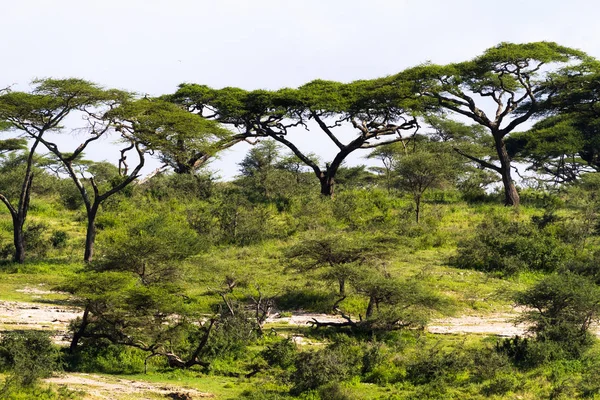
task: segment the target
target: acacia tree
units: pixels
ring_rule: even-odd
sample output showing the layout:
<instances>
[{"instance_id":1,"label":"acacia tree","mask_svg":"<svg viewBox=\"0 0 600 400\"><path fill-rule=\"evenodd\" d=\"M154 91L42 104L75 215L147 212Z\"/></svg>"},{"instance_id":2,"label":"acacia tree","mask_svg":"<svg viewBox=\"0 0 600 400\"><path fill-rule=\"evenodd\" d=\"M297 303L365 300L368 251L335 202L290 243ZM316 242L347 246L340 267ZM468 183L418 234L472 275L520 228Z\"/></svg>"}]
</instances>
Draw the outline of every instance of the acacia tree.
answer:
<instances>
[{"instance_id":1,"label":"acacia tree","mask_svg":"<svg viewBox=\"0 0 600 400\"><path fill-rule=\"evenodd\" d=\"M546 102L556 94L553 84L553 78L561 68L573 63L580 62L588 58L583 52L558 45L550 41L522 44L502 43L485 51L482 55L470 61L445 65L426 64L401 72L396 77L402 81L413 80L415 93L436 101L440 110L450 112L470 119L486 128L492 136L497 156L497 163L485 160L458 149L459 153L486 168L493 170L502 177L505 195L505 204L515 206L519 205L519 197L511 173L511 160L505 145L505 138L518 127L533 117L539 109L542 102ZM494 110L490 113L483 110L490 104Z\"/></svg>"},{"instance_id":2,"label":"acacia tree","mask_svg":"<svg viewBox=\"0 0 600 400\"><path fill-rule=\"evenodd\" d=\"M90 107L95 107L103 99L102 92L99 88L85 81L77 79L66 79L62 80L47 79L34 81L32 92L6 92L0 96L0 119L7 123L4 127L16 132L26 138L32 138L25 164L25 170L18 199L14 202L4 195L0 193L0 199L10 211L13 222L13 227L15 252L14 260L19 263L23 263L25 259L25 248L23 227L27 216L34 174L35 152L47 133L55 132L61 129L61 124L68 115L75 111L80 111Z\"/></svg>"},{"instance_id":3,"label":"acacia tree","mask_svg":"<svg viewBox=\"0 0 600 400\"><path fill-rule=\"evenodd\" d=\"M421 205L422 195L429 189L442 186L445 182L450 182L456 178L460 169L460 164L454 155L445 150L443 146L434 146L430 144L428 149L422 149L403 155L397 159L395 168L396 176L396 186L410 193L415 203L415 213L416 223L420 223Z\"/></svg>"},{"instance_id":4,"label":"acacia tree","mask_svg":"<svg viewBox=\"0 0 600 400\"><path fill-rule=\"evenodd\" d=\"M403 131L416 132L418 125L413 109L421 103L411 96L407 86L388 79L379 79L370 81L358 81L347 84L337 82L317 80L296 89L284 89L274 92L262 90L248 91L237 88L212 89L206 86L184 83L170 99L186 106L189 110L236 128L244 138L269 137L289 148L298 159L311 168L320 183L321 194L331 196L334 192L335 176L345 159L354 151L406 140L402 135ZM292 128L303 127L309 131L309 121L314 121L320 130L339 150L331 161L322 166L290 140L288 133ZM351 127L357 134L350 142L343 143L339 136L341 132Z\"/></svg>"},{"instance_id":5,"label":"acacia tree","mask_svg":"<svg viewBox=\"0 0 600 400\"><path fill-rule=\"evenodd\" d=\"M583 172L600 171L600 63L594 60L587 60L582 63L562 70L560 74L554 76L554 93L540 106L537 114L546 118L538 122L528 131L511 136L507 142L509 151L531 163L531 168L547 176L555 183L567 183L578 179Z\"/></svg>"},{"instance_id":6,"label":"acacia tree","mask_svg":"<svg viewBox=\"0 0 600 400\"><path fill-rule=\"evenodd\" d=\"M313 232L311 234L293 246L286 250L285 255L288 261L289 267L305 272L325 268L326 272L322 276L326 279L338 283L340 297L346 297L346 283L361 265L370 263L385 257L386 249L385 243L378 242L377 240L355 239L342 234L329 234Z\"/></svg>"},{"instance_id":7,"label":"acacia tree","mask_svg":"<svg viewBox=\"0 0 600 400\"><path fill-rule=\"evenodd\" d=\"M133 100L130 95L123 92L110 91L111 99L104 103L106 108L100 112L86 109L87 133L86 139L79 144L75 151L67 152L60 149L57 143L41 138L40 140L54 155L60 162L76 186L86 207L87 219L87 228L84 261L89 262L93 257L96 234L95 220L101 204L110 197L120 192L137 178L145 163L145 156L147 152L164 147L169 138L175 135L185 136L190 132L202 131L208 125L202 118L191 114L170 103L159 100L145 99ZM98 139L115 131L119 133L123 146L120 150L119 167L119 178L110 186L104 188L97 184L90 168L82 168L82 164L77 162L87 147ZM135 152L137 159L134 167L130 169L128 157L130 152ZM86 186L85 181L90 183ZM92 190L90 194L89 185Z\"/></svg>"},{"instance_id":8,"label":"acacia tree","mask_svg":"<svg viewBox=\"0 0 600 400\"><path fill-rule=\"evenodd\" d=\"M244 136L234 134L214 121L201 118L191 118L184 115L181 111L174 108L172 104L160 99L154 99L156 112L165 116L166 120L165 125L160 132L155 132L144 140L151 142L151 148L158 153L158 157L165 167L170 168L177 174L194 174L220 151L224 150L244 140Z\"/></svg>"}]
</instances>

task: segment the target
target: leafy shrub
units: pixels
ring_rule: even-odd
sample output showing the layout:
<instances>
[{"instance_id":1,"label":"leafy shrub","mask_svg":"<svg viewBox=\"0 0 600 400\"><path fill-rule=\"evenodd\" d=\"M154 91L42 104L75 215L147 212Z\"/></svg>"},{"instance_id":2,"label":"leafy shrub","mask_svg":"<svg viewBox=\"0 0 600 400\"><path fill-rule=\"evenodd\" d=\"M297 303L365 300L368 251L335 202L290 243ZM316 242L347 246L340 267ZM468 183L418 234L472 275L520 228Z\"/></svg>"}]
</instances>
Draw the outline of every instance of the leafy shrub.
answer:
<instances>
[{"instance_id":1,"label":"leafy shrub","mask_svg":"<svg viewBox=\"0 0 600 400\"><path fill-rule=\"evenodd\" d=\"M352 229L362 229L372 227L380 226L384 227L388 224L393 221L393 211L397 206L398 200L390 196L382 190L376 189L356 189L352 190L346 190L342 192L333 199L333 211L335 218L345 223Z\"/></svg>"},{"instance_id":2,"label":"leafy shrub","mask_svg":"<svg viewBox=\"0 0 600 400\"><path fill-rule=\"evenodd\" d=\"M292 392L296 394L318 388L331 382L340 382L348 379L357 372L357 361L344 347L339 345L330 347L316 351L307 351L299 354L295 364L296 368L296 372L292 375L293 388Z\"/></svg>"},{"instance_id":3,"label":"leafy shrub","mask_svg":"<svg viewBox=\"0 0 600 400\"><path fill-rule=\"evenodd\" d=\"M287 289L280 295L276 297L275 302L280 309L287 310L305 310L315 312L331 312L331 306L337 298L335 294L328 291L327 292L314 288L302 288L300 289Z\"/></svg>"},{"instance_id":4,"label":"leafy shrub","mask_svg":"<svg viewBox=\"0 0 600 400\"><path fill-rule=\"evenodd\" d=\"M240 309L233 315L223 315L213 329L206 348L203 353L212 358L219 358L230 357L237 358L245 355L247 346L258 338L259 332L256 322L249 318L247 313Z\"/></svg>"},{"instance_id":5,"label":"leafy shrub","mask_svg":"<svg viewBox=\"0 0 600 400\"><path fill-rule=\"evenodd\" d=\"M74 354L68 359L69 369L80 372L98 372L112 374L130 374L139 373L144 371L144 362L147 354L140 350L125 346L112 344L106 340L97 340L88 339L82 340L82 344Z\"/></svg>"},{"instance_id":6,"label":"leafy shrub","mask_svg":"<svg viewBox=\"0 0 600 400\"><path fill-rule=\"evenodd\" d=\"M590 325L600 320L600 305L597 300L600 296L600 288L588 279L573 273L568 272L563 274L553 274L545 278L529 289L516 295L517 304L527 307L529 309L521 316L522 320L531 324L530 331L536 335L535 340L539 342L558 345L569 356L575 358L579 357L584 349L593 343L593 337L589 331Z\"/></svg>"},{"instance_id":7,"label":"leafy shrub","mask_svg":"<svg viewBox=\"0 0 600 400\"><path fill-rule=\"evenodd\" d=\"M451 263L460 268L470 268L481 271L490 272L496 272L507 275L530 269L531 270L552 271L556 270L569 260L570 255L566 246L555 237L547 229L540 229L530 222L523 222L498 215L485 219L475 230L474 236L458 242L458 254L451 259Z\"/></svg>"},{"instance_id":8,"label":"leafy shrub","mask_svg":"<svg viewBox=\"0 0 600 400\"><path fill-rule=\"evenodd\" d=\"M39 385L24 387L20 387L12 382L6 382L4 386L0 390L0 397L4 400L28 400L32 399L39 400L72 400L81 399L84 393L70 390L65 386L61 386L56 390L52 387L42 387Z\"/></svg>"},{"instance_id":9,"label":"leafy shrub","mask_svg":"<svg viewBox=\"0 0 600 400\"><path fill-rule=\"evenodd\" d=\"M128 213L128 218L117 227L111 229L102 236L99 244L104 256L93 265L96 270L130 271L136 274L146 283L165 281L171 281L178 278L182 271L178 263L201 250L201 244L197 235L185 222L181 217L174 213L167 207L161 209L157 206L154 213L143 213L132 211Z\"/></svg>"},{"instance_id":10,"label":"leafy shrub","mask_svg":"<svg viewBox=\"0 0 600 400\"><path fill-rule=\"evenodd\" d=\"M520 379L513 373L503 373L498 375L485 384L482 388L482 392L487 396L498 395L504 395L509 392L516 390L521 384Z\"/></svg>"},{"instance_id":11,"label":"leafy shrub","mask_svg":"<svg viewBox=\"0 0 600 400\"><path fill-rule=\"evenodd\" d=\"M334 400L357 400L360 398L355 394L353 393L352 389L344 387L337 382L333 382L319 388L318 392L321 398L321 399Z\"/></svg>"},{"instance_id":12,"label":"leafy shrub","mask_svg":"<svg viewBox=\"0 0 600 400\"><path fill-rule=\"evenodd\" d=\"M437 346L435 346L422 352L418 358L408 363L406 367L406 376L408 380L414 384L423 385L434 381L441 380L446 381L451 380L451 377L466 369L471 363L471 359L469 355L464 352L462 348L457 348L450 351L445 351Z\"/></svg>"},{"instance_id":13,"label":"leafy shrub","mask_svg":"<svg viewBox=\"0 0 600 400\"><path fill-rule=\"evenodd\" d=\"M45 256L50 248L51 244L46 235L48 227L45 223L32 221L26 224L23 232L25 248L28 253L41 258Z\"/></svg>"},{"instance_id":14,"label":"leafy shrub","mask_svg":"<svg viewBox=\"0 0 600 400\"><path fill-rule=\"evenodd\" d=\"M68 233L62 230L56 230L52 232L50 239L50 240L52 247L57 248L63 248L65 247L69 237Z\"/></svg>"},{"instance_id":15,"label":"leafy shrub","mask_svg":"<svg viewBox=\"0 0 600 400\"><path fill-rule=\"evenodd\" d=\"M60 200L64 207L68 210L77 210L83 207L84 203L81 194L77 188L74 184L70 179L61 179L58 183L57 188L59 195Z\"/></svg>"},{"instance_id":16,"label":"leafy shrub","mask_svg":"<svg viewBox=\"0 0 600 400\"><path fill-rule=\"evenodd\" d=\"M0 370L10 373L10 381L16 382L18 386L32 386L41 378L49 377L54 371L60 370L60 363L59 352L50 339L47 333L35 331L24 331L22 332L8 332L4 334L0 340Z\"/></svg>"},{"instance_id":17,"label":"leafy shrub","mask_svg":"<svg viewBox=\"0 0 600 400\"><path fill-rule=\"evenodd\" d=\"M261 352L261 356L265 359L270 366L277 366L281 368L286 369L294 365L298 355L298 353L295 343L290 339L286 339L277 342L271 345L267 346L267 348Z\"/></svg>"}]
</instances>

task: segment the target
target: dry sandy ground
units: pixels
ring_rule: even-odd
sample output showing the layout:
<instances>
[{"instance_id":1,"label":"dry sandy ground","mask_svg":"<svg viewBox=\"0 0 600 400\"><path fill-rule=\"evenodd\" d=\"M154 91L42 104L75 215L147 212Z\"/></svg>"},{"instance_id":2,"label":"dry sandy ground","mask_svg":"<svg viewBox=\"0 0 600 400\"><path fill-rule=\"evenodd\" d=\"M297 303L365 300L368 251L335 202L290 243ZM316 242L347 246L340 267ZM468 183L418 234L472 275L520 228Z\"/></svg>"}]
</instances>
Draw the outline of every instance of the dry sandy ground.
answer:
<instances>
[{"instance_id":1,"label":"dry sandy ground","mask_svg":"<svg viewBox=\"0 0 600 400\"><path fill-rule=\"evenodd\" d=\"M521 325L516 325L512 322L518 314L518 309L511 312L463 316L459 317L438 319L431 321L426 330L432 333L443 334L481 334L494 335L504 337L511 337L517 335L523 335L525 332L525 326ZM273 323L279 323L283 322L292 325L306 325L315 319L321 322L338 322L343 321L340 317L324 314L295 313L290 317L277 318L277 314L266 321Z\"/></svg>"},{"instance_id":2,"label":"dry sandy ground","mask_svg":"<svg viewBox=\"0 0 600 400\"><path fill-rule=\"evenodd\" d=\"M45 380L46 382L58 385L65 385L72 390L81 390L85 392L84 399L110 399L110 400L123 398L147 400L155 399L159 396L178 399L187 399L214 398L215 396L209 393L203 393L193 389L183 388L172 385L158 384L121 379L110 379L102 376L91 374L76 374L73 373L51 378Z\"/></svg>"}]
</instances>

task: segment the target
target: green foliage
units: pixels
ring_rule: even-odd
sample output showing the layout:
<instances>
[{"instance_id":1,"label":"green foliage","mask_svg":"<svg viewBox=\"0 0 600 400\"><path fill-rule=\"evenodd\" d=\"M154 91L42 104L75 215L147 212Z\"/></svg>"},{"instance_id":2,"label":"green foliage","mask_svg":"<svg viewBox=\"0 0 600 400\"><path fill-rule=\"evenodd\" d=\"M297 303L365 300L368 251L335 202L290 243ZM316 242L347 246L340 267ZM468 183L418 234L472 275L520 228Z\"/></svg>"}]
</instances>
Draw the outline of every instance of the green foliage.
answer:
<instances>
[{"instance_id":1,"label":"green foliage","mask_svg":"<svg viewBox=\"0 0 600 400\"><path fill-rule=\"evenodd\" d=\"M175 199L193 201L200 199L208 199L212 195L214 183L211 175L197 172L194 174L158 174L147 180L142 184L143 190L155 199L159 201L164 201L168 199Z\"/></svg>"},{"instance_id":2,"label":"green foliage","mask_svg":"<svg viewBox=\"0 0 600 400\"><path fill-rule=\"evenodd\" d=\"M411 194L415 203L415 209L416 221L419 222L422 196L429 189L440 187L455 180L460 168L460 160L447 148L440 146L436 146L429 151L423 150L403 155L396 161L395 172L397 176L395 185L399 188L406 191Z\"/></svg>"},{"instance_id":3,"label":"green foliage","mask_svg":"<svg viewBox=\"0 0 600 400\"><path fill-rule=\"evenodd\" d=\"M292 339L286 339L267 346L260 354L271 367L277 366L285 370L295 364L298 354L297 348Z\"/></svg>"},{"instance_id":4,"label":"green foliage","mask_svg":"<svg viewBox=\"0 0 600 400\"><path fill-rule=\"evenodd\" d=\"M53 248L64 248L66 245L69 238L69 236L67 232L62 230L56 230L54 231L53 231L50 237L50 242Z\"/></svg>"},{"instance_id":5,"label":"green foliage","mask_svg":"<svg viewBox=\"0 0 600 400\"><path fill-rule=\"evenodd\" d=\"M26 225L23 233L25 246L28 252L34 256L34 257L41 258L45 257L51 246L51 242L47 235L48 227L45 223L33 221Z\"/></svg>"},{"instance_id":6,"label":"green foliage","mask_svg":"<svg viewBox=\"0 0 600 400\"><path fill-rule=\"evenodd\" d=\"M558 269L568 261L570 256L569 249L547 228L541 228L530 222L522 221L509 216L493 215L481 222L475 230L475 236L458 241L458 254L451 259L451 263L460 268L468 268L488 272L494 272L505 275L509 275L526 270L553 271Z\"/></svg>"},{"instance_id":7,"label":"green foliage","mask_svg":"<svg viewBox=\"0 0 600 400\"><path fill-rule=\"evenodd\" d=\"M531 332L535 333L535 340L539 342L547 342L559 344L561 349L565 351L567 356L579 357L584 349L593 343L593 338L589 331L591 325L600 318L600 306L597 300L600 295L600 289L592 282L586 278L572 273L566 273L549 275L528 290L518 294L516 298L517 304L528 307L528 311L523 312L521 320L531 324Z\"/></svg>"},{"instance_id":8,"label":"green foliage","mask_svg":"<svg viewBox=\"0 0 600 400\"><path fill-rule=\"evenodd\" d=\"M101 248L104 255L94 264L94 268L101 271L108 270L130 271L136 273L145 283L158 282L166 280L172 281L180 276L182 272L178 265L181 261L199 252L203 245L196 234L187 224L183 216L170 212L169 207L162 207L157 204L152 213L129 211L126 220L122 220L118 228L104 231L102 237Z\"/></svg>"},{"instance_id":9,"label":"green foliage","mask_svg":"<svg viewBox=\"0 0 600 400\"><path fill-rule=\"evenodd\" d=\"M53 344L50 338L46 333L35 331L24 331L20 332L9 332L4 334L0 340L0 367L2 371L11 373L7 381L15 384L19 387L27 387L35 385L39 379L48 377L54 372L59 370L61 365L58 350Z\"/></svg>"},{"instance_id":10,"label":"green foliage","mask_svg":"<svg viewBox=\"0 0 600 400\"><path fill-rule=\"evenodd\" d=\"M424 384L439 380L452 380L469 366L471 362L471 356L460 346L449 351L438 346L434 346L422 350L417 359L410 361L406 367L406 378L414 384Z\"/></svg>"},{"instance_id":11,"label":"green foliage","mask_svg":"<svg viewBox=\"0 0 600 400\"><path fill-rule=\"evenodd\" d=\"M129 374L140 373L144 371L144 364L147 354L141 350L121 345L116 345L107 340L83 340L81 348L74 354L70 355L67 359L69 369L73 371L90 373L95 372L110 374Z\"/></svg>"},{"instance_id":12,"label":"green foliage","mask_svg":"<svg viewBox=\"0 0 600 400\"><path fill-rule=\"evenodd\" d=\"M369 240L365 238L355 238L341 234L331 234L321 231L315 231L307 234L295 245L286 250L285 256L289 261L289 267L301 271L307 271L326 268L323 278L338 283L340 296L345 294L345 283L354 273L360 264L367 264L384 257L385 249L382 242L375 240Z\"/></svg>"},{"instance_id":13,"label":"green foliage","mask_svg":"<svg viewBox=\"0 0 600 400\"><path fill-rule=\"evenodd\" d=\"M293 388L292 392L296 394L321 387L331 382L341 382L346 380L358 372L359 361L356 357L356 354L352 354L338 346L333 346L321 350L313 351L307 351L300 353L296 361L296 371L292 376Z\"/></svg>"}]
</instances>

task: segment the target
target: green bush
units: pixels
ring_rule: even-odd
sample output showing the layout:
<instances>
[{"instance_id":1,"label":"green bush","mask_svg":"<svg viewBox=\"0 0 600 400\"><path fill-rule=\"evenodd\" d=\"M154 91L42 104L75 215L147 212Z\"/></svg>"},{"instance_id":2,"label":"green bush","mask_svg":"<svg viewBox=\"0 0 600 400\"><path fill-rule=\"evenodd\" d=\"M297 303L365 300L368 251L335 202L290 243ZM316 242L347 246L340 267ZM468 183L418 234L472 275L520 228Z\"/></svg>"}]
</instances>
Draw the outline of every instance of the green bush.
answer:
<instances>
[{"instance_id":1,"label":"green bush","mask_svg":"<svg viewBox=\"0 0 600 400\"><path fill-rule=\"evenodd\" d=\"M282 340L266 347L266 349L261 352L261 355L271 367L275 366L286 369L294 365L298 355L298 351L294 342L290 338L285 340Z\"/></svg>"},{"instance_id":2,"label":"green bush","mask_svg":"<svg viewBox=\"0 0 600 400\"><path fill-rule=\"evenodd\" d=\"M47 224L41 222L31 221L26 223L23 234L26 252L38 258L42 258L46 256L51 247L51 243L48 239L47 232L48 228Z\"/></svg>"},{"instance_id":3,"label":"green bush","mask_svg":"<svg viewBox=\"0 0 600 400\"><path fill-rule=\"evenodd\" d=\"M144 362L147 354L140 350L125 346L112 344L106 340L100 340L84 339L78 350L67 358L69 369L78 372L97 372L111 374L130 374L139 373L144 371ZM153 361L158 360L154 357Z\"/></svg>"},{"instance_id":4,"label":"green bush","mask_svg":"<svg viewBox=\"0 0 600 400\"><path fill-rule=\"evenodd\" d=\"M296 368L296 372L292 375L293 388L292 393L297 394L318 388L331 382L341 382L346 380L358 373L358 365L356 357L349 353L346 346L337 345L316 351L307 351L299 354L295 364Z\"/></svg>"},{"instance_id":5,"label":"green bush","mask_svg":"<svg viewBox=\"0 0 600 400\"><path fill-rule=\"evenodd\" d=\"M357 400L360 398L355 394L353 393L352 389L344 387L337 382L333 382L319 388L318 392L322 400Z\"/></svg>"},{"instance_id":6,"label":"green bush","mask_svg":"<svg viewBox=\"0 0 600 400\"><path fill-rule=\"evenodd\" d=\"M437 346L421 351L417 358L409 362L406 367L406 376L408 380L414 384L420 385L427 384L434 381L451 381L453 377L465 370L471 365L471 357L460 347L453 349L450 351L442 349Z\"/></svg>"},{"instance_id":7,"label":"green bush","mask_svg":"<svg viewBox=\"0 0 600 400\"><path fill-rule=\"evenodd\" d=\"M472 237L459 241L457 255L450 260L451 264L461 268L468 268L488 272L494 272L506 275L510 275L524 270L555 271L566 263L571 257L568 247L555 237L549 229L541 229L533 223L520 221L507 216L495 215L490 218L487 218L477 226Z\"/></svg>"},{"instance_id":8,"label":"green bush","mask_svg":"<svg viewBox=\"0 0 600 400\"><path fill-rule=\"evenodd\" d=\"M521 380L513 373L503 373L496 376L488 382L485 383L482 388L482 392L487 396L498 395L504 395L517 389L521 386Z\"/></svg>"},{"instance_id":9,"label":"green bush","mask_svg":"<svg viewBox=\"0 0 600 400\"><path fill-rule=\"evenodd\" d=\"M531 325L530 331L535 334L535 341L543 344L550 348L557 346L569 357L576 358L580 357L583 351L594 342L594 337L589 331L591 325L600 320L600 305L597 300L600 296L600 288L587 278L573 273L568 272L561 274L553 274L543 279L532 287L516 295L517 304L528 308L522 315L521 320Z\"/></svg>"},{"instance_id":10,"label":"green bush","mask_svg":"<svg viewBox=\"0 0 600 400\"><path fill-rule=\"evenodd\" d=\"M13 332L4 333L0 341L0 369L10 374L9 381L16 383L20 387L25 387L32 386L41 378L49 377L55 371L59 370L61 366L60 355L58 350L53 344L47 333L36 331Z\"/></svg>"},{"instance_id":11,"label":"green bush","mask_svg":"<svg viewBox=\"0 0 600 400\"><path fill-rule=\"evenodd\" d=\"M64 248L66 245L69 237L68 233L62 230L54 230L51 235L50 240L52 247L57 248Z\"/></svg>"}]
</instances>

